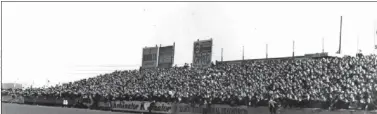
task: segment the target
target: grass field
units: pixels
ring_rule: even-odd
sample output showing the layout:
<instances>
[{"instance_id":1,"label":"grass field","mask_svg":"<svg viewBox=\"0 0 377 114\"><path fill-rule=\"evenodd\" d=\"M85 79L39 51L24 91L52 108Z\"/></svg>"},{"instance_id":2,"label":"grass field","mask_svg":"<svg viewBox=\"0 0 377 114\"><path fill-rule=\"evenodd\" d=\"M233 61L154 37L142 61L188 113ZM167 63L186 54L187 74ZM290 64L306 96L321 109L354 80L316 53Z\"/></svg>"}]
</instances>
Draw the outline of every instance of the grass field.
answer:
<instances>
[{"instance_id":1,"label":"grass field","mask_svg":"<svg viewBox=\"0 0 377 114\"><path fill-rule=\"evenodd\" d=\"M53 107L42 106L28 105L14 104L6 103L2 103L2 110L1 114L138 114L136 113L128 113L120 112L102 111L95 110L81 109L71 108Z\"/></svg>"}]
</instances>

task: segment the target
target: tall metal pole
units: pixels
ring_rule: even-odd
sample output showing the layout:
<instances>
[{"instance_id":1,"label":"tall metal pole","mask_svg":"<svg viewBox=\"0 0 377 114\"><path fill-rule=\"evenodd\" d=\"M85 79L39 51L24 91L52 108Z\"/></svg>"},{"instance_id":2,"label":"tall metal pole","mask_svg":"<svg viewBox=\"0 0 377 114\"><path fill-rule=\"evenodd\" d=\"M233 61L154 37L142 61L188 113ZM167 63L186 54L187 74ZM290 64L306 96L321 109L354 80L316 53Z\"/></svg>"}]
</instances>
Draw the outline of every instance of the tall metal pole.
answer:
<instances>
[{"instance_id":1,"label":"tall metal pole","mask_svg":"<svg viewBox=\"0 0 377 114\"><path fill-rule=\"evenodd\" d=\"M221 48L221 62L223 62L223 48Z\"/></svg>"},{"instance_id":2,"label":"tall metal pole","mask_svg":"<svg viewBox=\"0 0 377 114\"><path fill-rule=\"evenodd\" d=\"M144 52L145 54L144 49L146 48L143 48L142 51L142 62L141 67L143 67L144 63Z\"/></svg>"},{"instance_id":3,"label":"tall metal pole","mask_svg":"<svg viewBox=\"0 0 377 114\"><path fill-rule=\"evenodd\" d=\"M342 30L342 17L341 15L340 26L340 33L339 46L338 54L342 53L341 52L341 44Z\"/></svg>"},{"instance_id":4,"label":"tall metal pole","mask_svg":"<svg viewBox=\"0 0 377 114\"><path fill-rule=\"evenodd\" d=\"M14 91L16 86L17 81L14 81L12 90Z\"/></svg>"},{"instance_id":5,"label":"tall metal pole","mask_svg":"<svg viewBox=\"0 0 377 114\"><path fill-rule=\"evenodd\" d=\"M322 53L324 53L324 38L322 36Z\"/></svg>"},{"instance_id":6,"label":"tall metal pole","mask_svg":"<svg viewBox=\"0 0 377 114\"><path fill-rule=\"evenodd\" d=\"M175 49L175 41L173 44L173 50L172 54L173 52L171 59L171 65L172 67L174 63Z\"/></svg>"},{"instance_id":7,"label":"tall metal pole","mask_svg":"<svg viewBox=\"0 0 377 114\"><path fill-rule=\"evenodd\" d=\"M32 89L34 85L35 84L34 81L34 79L31 87Z\"/></svg>"},{"instance_id":8,"label":"tall metal pole","mask_svg":"<svg viewBox=\"0 0 377 114\"><path fill-rule=\"evenodd\" d=\"M243 46L242 59L243 61L244 59L244 46Z\"/></svg>"},{"instance_id":9,"label":"tall metal pole","mask_svg":"<svg viewBox=\"0 0 377 114\"><path fill-rule=\"evenodd\" d=\"M374 50L377 50L376 38L377 34L376 21L374 23Z\"/></svg>"},{"instance_id":10,"label":"tall metal pole","mask_svg":"<svg viewBox=\"0 0 377 114\"><path fill-rule=\"evenodd\" d=\"M295 55L295 41L293 39L293 48L292 57L296 56Z\"/></svg>"},{"instance_id":11,"label":"tall metal pole","mask_svg":"<svg viewBox=\"0 0 377 114\"><path fill-rule=\"evenodd\" d=\"M157 44L156 43L157 52L155 56L156 56L156 58L155 65L156 63L155 67L158 67L159 61L159 50L161 46L161 43L159 48Z\"/></svg>"},{"instance_id":12,"label":"tall metal pole","mask_svg":"<svg viewBox=\"0 0 377 114\"><path fill-rule=\"evenodd\" d=\"M266 58L268 58L268 44L266 44Z\"/></svg>"}]
</instances>

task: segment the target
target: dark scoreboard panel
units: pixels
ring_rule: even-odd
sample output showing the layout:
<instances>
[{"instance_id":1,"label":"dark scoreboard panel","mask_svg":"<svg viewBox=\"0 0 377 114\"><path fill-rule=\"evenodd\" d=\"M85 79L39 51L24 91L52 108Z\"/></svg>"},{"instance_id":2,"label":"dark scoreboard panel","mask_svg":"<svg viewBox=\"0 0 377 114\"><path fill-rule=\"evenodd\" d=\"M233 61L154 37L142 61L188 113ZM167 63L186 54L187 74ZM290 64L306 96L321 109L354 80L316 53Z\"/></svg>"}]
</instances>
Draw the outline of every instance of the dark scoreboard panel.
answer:
<instances>
[{"instance_id":1,"label":"dark scoreboard panel","mask_svg":"<svg viewBox=\"0 0 377 114\"><path fill-rule=\"evenodd\" d=\"M160 47L159 50L159 56L158 67L167 68L172 67L174 60L174 47L176 46L172 45L174 46L170 46Z\"/></svg>"},{"instance_id":2,"label":"dark scoreboard panel","mask_svg":"<svg viewBox=\"0 0 377 114\"><path fill-rule=\"evenodd\" d=\"M148 48L143 48L142 66L144 68L148 68L157 67L157 60L158 52L157 54L158 50L158 47L146 47Z\"/></svg>"},{"instance_id":3,"label":"dark scoreboard panel","mask_svg":"<svg viewBox=\"0 0 377 114\"><path fill-rule=\"evenodd\" d=\"M194 42L194 46L193 61L193 67L207 67L211 65L212 51L212 46L213 42L211 38L210 40L206 40L198 41Z\"/></svg>"}]
</instances>

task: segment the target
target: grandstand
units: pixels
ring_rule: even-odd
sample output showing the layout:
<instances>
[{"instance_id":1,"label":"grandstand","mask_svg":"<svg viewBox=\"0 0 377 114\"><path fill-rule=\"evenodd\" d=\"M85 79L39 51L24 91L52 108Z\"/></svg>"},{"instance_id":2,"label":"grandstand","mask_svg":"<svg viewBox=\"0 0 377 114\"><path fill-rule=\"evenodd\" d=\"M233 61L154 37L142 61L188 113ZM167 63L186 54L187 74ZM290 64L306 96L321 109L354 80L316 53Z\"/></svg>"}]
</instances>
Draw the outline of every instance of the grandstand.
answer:
<instances>
[{"instance_id":1,"label":"grandstand","mask_svg":"<svg viewBox=\"0 0 377 114\"><path fill-rule=\"evenodd\" d=\"M24 90L20 90L15 92L24 100L16 100L21 103L58 106L63 104L69 107L127 111L136 112L148 112L148 110L157 113L171 113L177 110L177 104L190 104L195 107L195 105L206 107L212 107L210 112L215 111L214 107L223 107L222 111L231 110L238 111L238 113L247 112L245 108L250 107L262 107L267 106L267 100L273 97L280 102L283 107L310 108L319 108L325 110L330 109L353 109L372 110L376 109L376 105L377 99L375 95L377 86L376 82L377 80L377 55L371 55L356 57L336 57L305 55L307 56L295 57L301 59L280 58L266 59L269 61L257 60L244 61L244 64L228 64L229 62L224 62L208 68L190 68L180 67L147 69L143 70L117 71L92 78L79 80L74 82L47 88L28 88ZM231 114L232 112L225 112L219 111L225 114ZM191 105L182 105L183 108ZM190 112L195 109L190 110L185 110ZM202 110L198 112L207 112Z\"/></svg>"},{"instance_id":2,"label":"grandstand","mask_svg":"<svg viewBox=\"0 0 377 114\"><path fill-rule=\"evenodd\" d=\"M143 114L268 114L276 111L282 114L347 114L376 113L377 107L377 55L364 55L360 52L355 56L342 56L341 53L349 54L359 50L359 40L356 47L352 45L354 35L361 34L366 52L372 52L371 35L377 36L377 31L371 29L372 13L368 12L364 15L355 9L374 10L367 7L352 8L353 4L342 4L334 9L334 4L314 6L306 6L307 3L279 4L252 3L204 4L195 3L161 4L120 3L110 4L104 2L84 4L80 0L77 5L65 2L61 5L41 3L30 5L25 4L6 10L7 20L6 28L10 29L4 36L10 38L5 40L19 45L7 45L6 52L10 54L6 60L14 60L6 63L10 68L5 70L9 77L6 81L14 81L19 75L24 83L33 81L33 86L28 87L24 85L12 83L2 83L2 105L8 114L67 114L104 113L113 114L120 112ZM346 33L342 43L342 16L340 23L339 40L337 44L338 22L332 17L339 14L350 16L345 29ZM248 51L254 57L266 50L266 58L246 59L244 45L248 47ZM226 58L241 58L239 52L242 45L242 60L223 60L223 48L226 49ZM319 40L322 36L322 53L311 53L297 56L298 53L319 52ZM292 56L268 58L271 56L290 55L290 40L293 40ZM42 87L34 87L34 80L43 83L47 78L47 85ZM324 51L326 37L326 49L338 53L334 56ZM58 82L58 85L50 86L50 78L55 78L52 83ZM76 78L83 78L66 83L59 83ZM298 51L295 51L295 41L299 42ZM126 67L140 69L120 70ZM213 61L220 58L221 47L221 61ZM339 45L339 50L333 50ZM205 37L209 39L195 39ZM263 49L265 43L267 49ZM268 45L272 46L269 51ZM7 7L15 6L19 3Z\"/></svg>"}]
</instances>

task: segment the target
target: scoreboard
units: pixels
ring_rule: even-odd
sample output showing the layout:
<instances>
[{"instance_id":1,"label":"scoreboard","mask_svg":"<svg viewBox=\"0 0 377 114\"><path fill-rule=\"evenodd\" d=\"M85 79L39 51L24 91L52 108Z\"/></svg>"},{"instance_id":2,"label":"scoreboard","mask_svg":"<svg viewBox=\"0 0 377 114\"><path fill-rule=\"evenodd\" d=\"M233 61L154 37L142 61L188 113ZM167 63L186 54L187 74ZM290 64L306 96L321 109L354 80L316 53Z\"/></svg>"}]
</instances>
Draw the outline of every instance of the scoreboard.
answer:
<instances>
[{"instance_id":1,"label":"scoreboard","mask_svg":"<svg viewBox=\"0 0 377 114\"><path fill-rule=\"evenodd\" d=\"M174 51L175 45L171 46L169 46L161 47L159 49L159 56L158 67L164 68L168 68L172 67L174 60Z\"/></svg>"},{"instance_id":2,"label":"scoreboard","mask_svg":"<svg viewBox=\"0 0 377 114\"><path fill-rule=\"evenodd\" d=\"M149 47L143 48L142 66L144 68L148 68L157 67L157 57L158 48L157 46L155 47Z\"/></svg>"},{"instance_id":3,"label":"scoreboard","mask_svg":"<svg viewBox=\"0 0 377 114\"><path fill-rule=\"evenodd\" d=\"M205 40L199 41L199 40L195 42L194 43L193 61L193 63L192 61L193 67L209 67L211 64L212 52L212 48L213 40L211 39L209 40Z\"/></svg>"}]
</instances>

